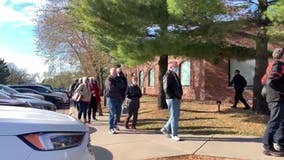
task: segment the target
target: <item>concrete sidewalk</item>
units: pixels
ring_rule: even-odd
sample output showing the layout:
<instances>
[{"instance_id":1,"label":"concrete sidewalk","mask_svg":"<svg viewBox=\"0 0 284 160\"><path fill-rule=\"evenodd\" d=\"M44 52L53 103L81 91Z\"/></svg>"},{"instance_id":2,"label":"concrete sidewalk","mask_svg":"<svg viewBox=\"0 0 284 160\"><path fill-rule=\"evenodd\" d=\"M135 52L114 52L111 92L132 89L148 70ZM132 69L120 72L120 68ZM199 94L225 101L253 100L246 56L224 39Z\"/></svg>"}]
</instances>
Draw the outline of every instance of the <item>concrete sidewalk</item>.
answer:
<instances>
[{"instance_id":1,"label":"concrete sidewalk","mask_svg":"<svg viewBox=\"0 0 284 160\"><path fill-rule=\"evenodd\" d=\"M166 137L158 131L132 130L127 130L122 126L120 126L120 133L113 135L108 133L108 125L107 116L98 116L99 120L87 125L90 127L92 144L95 145L95 154L96 160L131 160L173 156L180 155L190 154L214 156L233 158L255 160L279 160L284 158L281 158L266 156L262 154L262 148L261 137L247 137L239 136L217 135L201 135L199 136L187 134L178 135L181 137L181 141L177 142Z\"/></svg>"}]
</instances>

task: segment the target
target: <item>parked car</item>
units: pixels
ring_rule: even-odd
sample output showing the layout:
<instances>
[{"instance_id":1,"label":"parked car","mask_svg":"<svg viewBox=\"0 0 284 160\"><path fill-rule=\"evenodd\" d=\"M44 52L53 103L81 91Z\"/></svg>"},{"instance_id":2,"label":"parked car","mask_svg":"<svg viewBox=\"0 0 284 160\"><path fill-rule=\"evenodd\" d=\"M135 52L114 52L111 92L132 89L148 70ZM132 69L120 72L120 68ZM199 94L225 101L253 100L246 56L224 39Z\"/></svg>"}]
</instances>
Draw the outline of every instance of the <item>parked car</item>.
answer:
<instances>
[{"instance_id":1,"label":"parked car","mask_svg":"<svg viewBox=\"0 0 284 160\"><path fill-rule=\"evenodd\" d=\"M47 87L40 85L9 85L9 87L13 88L20 92L18 89L19 88L26 88L31 89L37 91L37 94L43 95L45 98L45 100L49 101L55 104L56 106L60 107L65 106L69 106L70 102L68 97L63 93L58 92L54 92L47 88ZM27 92L30 93L36 93L34 92Z\"/></svg>"},{"instance_id":2,"label":"parked car","mask_svg":"<svg viewBox=\"0 0 284 160\"><path fill-rule=\"evenodd\" d=\"M5 94L4 93L0 93L0 106L2 107L3 105L8 106L12 106L27 107L31 107L31 104L28 103L20 100L14 99L13 99Z\"/></svg>"},{"instance_id":3,"label":"parked car","mask_svg":"<svg viewBox=\"0 0 284 160\"><path fill-rule=\"evenodd\" d=\"M90 144L90 136L87 127L82 123L71 117L70 116L54 112L29 108L25 108L2 106L0 109L0 151L1 159L6 160L94 160L93 148Z\"/></svg>"},{"instance_id":4,"label":"parked car","mask_svg":"<svg viewBox=\"0 0 284 160\"><path fill-rule=\"evenodd\" d=\"M56 111L56 106L52 103L44 100L36 99L32 99L28 98L18 97L12 94L10 94L4 91L0 90L0 93L10 97L10 99L14 99L22 101L31 105L32 108L43 109L47 110Z\"/></svg>"},{"instance_id":5,"label":"parked car","mask_svg":"<svg viewBox=\"0 0 284 160\"><path fill-rule=\"evenodd\" d=\"M31 93L21 93L17 91L14 89L2 84L0 84L0 90L2 90L9 93L14 95L15 96L23 98L35 98L39 99L44 100L44 97L42 95Z\"/></svg>"}]
</instances>

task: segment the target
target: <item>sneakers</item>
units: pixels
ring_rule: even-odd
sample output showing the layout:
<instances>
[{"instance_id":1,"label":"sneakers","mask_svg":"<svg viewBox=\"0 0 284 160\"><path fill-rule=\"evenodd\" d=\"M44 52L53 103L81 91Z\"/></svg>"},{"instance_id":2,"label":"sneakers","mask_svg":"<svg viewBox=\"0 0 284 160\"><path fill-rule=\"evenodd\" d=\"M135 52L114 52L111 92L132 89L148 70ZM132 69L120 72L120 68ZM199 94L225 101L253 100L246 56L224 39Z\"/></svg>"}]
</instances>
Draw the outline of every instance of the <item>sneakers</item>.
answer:
<instances>
[{"instance_id":1,"label":"sneakers","mask_svg":"<svg viewBox=\"0 0 284 160\"><path fill-rule=\"evenodd\" d=\"M117 133L114 129L110 129L109 132L111 134L117 134Z\"/></svg>"},{"instance_id":2,"label":"sneakers","mask_svg":"<svg viewBox=\"0 0 284 160\"><path fill-rule=\"evenodd\" d=\"M170 134L163 128L159 130L167 137L170 138Z\"/></svg>"},{"instance_id":3,"label":"sneakers","mask_svg":"<svg viewBox=\"0 0 284 160\"><path fill-rule=\"evenodd\" d=\"M172 136L171 139L175 141L180 141L180 138L177 136Z\"/></svg>"},{"instance_id":4,"label":"sneakers","mask_svg":"<svg viewBox=\"0 0 284 160\"><path fill-rule=\"evenodd\" d=\"M280 157L284 157L284 152L277 151L274 149L269 149L271 150L265 149L263 152L264 155L271 156Z\"/></svg>"}]
</instances>

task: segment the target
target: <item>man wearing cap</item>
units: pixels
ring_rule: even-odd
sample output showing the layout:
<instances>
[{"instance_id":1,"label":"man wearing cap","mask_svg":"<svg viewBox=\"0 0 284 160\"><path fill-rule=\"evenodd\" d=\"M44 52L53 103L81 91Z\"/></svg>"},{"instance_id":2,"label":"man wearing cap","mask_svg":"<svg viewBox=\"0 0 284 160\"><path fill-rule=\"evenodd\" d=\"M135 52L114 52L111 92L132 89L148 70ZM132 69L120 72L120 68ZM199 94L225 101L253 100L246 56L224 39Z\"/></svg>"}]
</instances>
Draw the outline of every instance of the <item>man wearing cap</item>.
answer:
<instances>
[{"instance_id":1,"label":"man wearing cap","mask_svg":"<svg viewBox=\"0 0 284 160\"><path fill-rule=\"evenodd\" d=\"M266 78L262 78L265 82L266 92L266 99L269 108L271 112L269 121L268 121L266 130L263 137L263 145L264 149L263 154L271 156L278 156L276 157L284 156L284 52L283 48L276 48L273 53L272 58L273 56L274 62L270 65L269 65L267 69ZM273 142L277 143L279 147L278 152L274 147Z\"/></svg>"}]
</instances>

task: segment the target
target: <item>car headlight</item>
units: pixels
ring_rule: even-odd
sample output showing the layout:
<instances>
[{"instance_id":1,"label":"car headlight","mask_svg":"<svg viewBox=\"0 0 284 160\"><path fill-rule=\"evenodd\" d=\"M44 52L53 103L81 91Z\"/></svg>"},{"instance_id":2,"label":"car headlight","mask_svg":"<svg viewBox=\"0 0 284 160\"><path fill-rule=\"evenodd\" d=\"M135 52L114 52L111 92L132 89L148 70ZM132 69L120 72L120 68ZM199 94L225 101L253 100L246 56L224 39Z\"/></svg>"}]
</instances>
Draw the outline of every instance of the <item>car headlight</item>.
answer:
<instances>
[{"instance_id":1,"label":"car headlight","mask_svg":"<svg viewBox=\"0 0 284 160\"><path fill-rule=\"evenodd\" d=\"M61 133L34 133L17 136L21 139L27 144L36 150L42 151L46 151L57 150L75 147L80 145L82 142L84 138L85 133L83 132Z\"/></svg>"}]
</instances>

